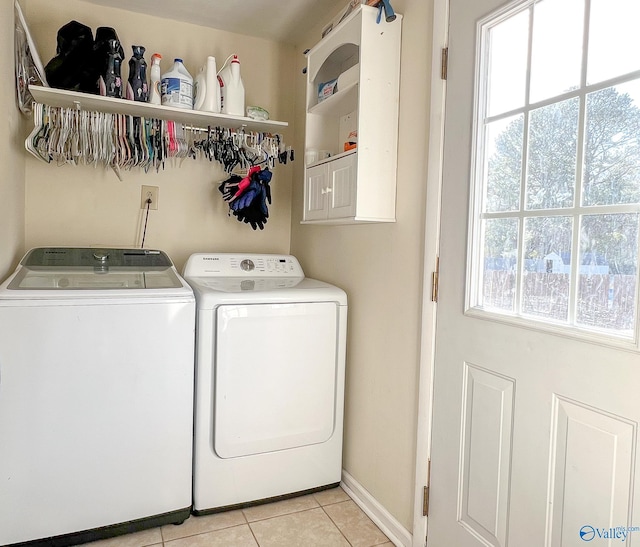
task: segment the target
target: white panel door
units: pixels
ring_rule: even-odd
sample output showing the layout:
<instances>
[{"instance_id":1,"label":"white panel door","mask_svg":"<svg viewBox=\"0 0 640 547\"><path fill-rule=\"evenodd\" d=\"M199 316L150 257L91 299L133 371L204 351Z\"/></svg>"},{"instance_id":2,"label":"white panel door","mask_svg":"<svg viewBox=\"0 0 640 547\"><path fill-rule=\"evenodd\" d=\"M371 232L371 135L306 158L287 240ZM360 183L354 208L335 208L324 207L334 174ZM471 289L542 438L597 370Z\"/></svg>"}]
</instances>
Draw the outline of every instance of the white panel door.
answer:
<instances>
[{"instance_id":1,"label":"white panel door","mask_svg":"<svg viewBox=\"0 0 640 547\"><path fill-rule=\"evenodd\" d=\"M592 54L604 40L606 14L616 9L621 44L637 42L624 14L634 2L590 0L553 0L507 3L502 0L451 0L440 256L440 276L434 381L430 509L427 540L429 547L626 545L640 543L640 533L627 528L640 525L640 492L638 446L640 355L637 350L637 197L638 178L614 205L598 197L593 179L588 186L590 147L597 102L611 105L613 100L597 94L610 93L615 100L634 86L640 72L636 55L620 49L621 63L590 64L585 71L587 44ZM496 21L510 22L483 43L503 49L488 63L491 82L481 70L474 88L477 60L487 64L477 53L481 44L479 23L501 8ZM564 188L536 193L536 168L550 179L557 176L561 149L565 144L574 150ZM558 93L565 112L575 112L575 120L564 127L576 140L551 129L536 132ZM487 128L474 133L474 92L489 94ZM622 277L629 286L623 303L632 310L616 331L607 322L620 304ZM633 256L618 276L611 247L623 240ZM579 12L593 15L590 39L581 38L575 47L564 46L572 32L582 33L587 26ZM514 144L520 155L511 164L492 162L498 148ZM605 251L587 252L596 241L595 218L605 227L598 234L614 234ZM590 280L612 278L601 300L590 298ZM610 170L599 173L605 185L612 181L615 165L624 154L607 155ZM549 244L541 252L534 242L539 225L546 223ZM601 304L605 323L587 329L587 317ZM476 176L488 175L490 181L478 197L471 194ZM615 129L603 146L623 141L624 129ZM495 183L507 171L513 179L514 191ZM487 205L472 232L476 200ZM541 137L551 144L545 155L533 146ZM509 103L508 89L528 99ZM532 10L518 17L505 8ZM490 239L500 241L499 252L491 251ZM510 139L495 137L511 127ZM637 154L630 139L625 154ZM552 47L535 50L543 42ZM484 167L477 161L490 158Z\"/></svg>"},{"instance_id":2,"label":"white panel door","mask_svg":"<svg viewBox=\"0 0 640 547\"><path fill-rule=\"evenodd\" d=\"M313 303L222 305L217 310L215 377L215 408L214 449L220 458L231 458L294 448L328 441L334 431L336 408L337 344L337 305L331 302Z\"/></svg>"}]
</instances>

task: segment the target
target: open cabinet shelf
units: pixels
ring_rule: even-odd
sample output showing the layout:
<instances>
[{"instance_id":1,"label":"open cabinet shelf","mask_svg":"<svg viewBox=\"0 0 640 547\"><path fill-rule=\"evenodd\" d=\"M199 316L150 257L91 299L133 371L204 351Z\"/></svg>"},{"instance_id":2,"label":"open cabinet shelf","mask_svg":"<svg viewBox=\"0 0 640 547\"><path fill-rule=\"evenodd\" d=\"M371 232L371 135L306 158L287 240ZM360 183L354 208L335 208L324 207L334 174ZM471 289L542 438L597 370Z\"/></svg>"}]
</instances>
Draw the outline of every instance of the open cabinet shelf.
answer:
<instances>
[{"instance_id":1,"label":"open cabinet shelf","mask_svg":"<svg viewBox=\"0 0 640 547\"><path fill-rule=\"evenodd\" d=\"M305 149L305 167L303 223L324 224L395 222L401 32L402 16L398 15L394 22L377 21L378 9L362 4L338 25L307 53L307 79ZM333 89L333 94L323 98L327 89Z\"/></svg>"},{"instance_id":2,"label":"open cabinet shelf","mask_svg":"<svg viewBox=\"0 0 640 547\"><path fill-rule=\"evenodd\" d=\"M29 89L36 102L55 107L65 107L88 111L93 111L149 118L163 119L203 128L210 126L233 128L244 128L251 131L268 132L277 133L288 126L288 122L269 120L263 121L250 118L194 110L190 110L102 96L46 87L30 85Z\"/></svg>"},{"instance_id":3,"label":"open cabinet shelf","mask_svg":"<svg viewBox=\"0 0 640 547\"><path fill-rule=\"evenodd\" d=\"M308 114L343 116L355 110L358 104L358 83L354 83L342 90L340 90L323 101L309 108Z\"/></svg>"}]
</instances>

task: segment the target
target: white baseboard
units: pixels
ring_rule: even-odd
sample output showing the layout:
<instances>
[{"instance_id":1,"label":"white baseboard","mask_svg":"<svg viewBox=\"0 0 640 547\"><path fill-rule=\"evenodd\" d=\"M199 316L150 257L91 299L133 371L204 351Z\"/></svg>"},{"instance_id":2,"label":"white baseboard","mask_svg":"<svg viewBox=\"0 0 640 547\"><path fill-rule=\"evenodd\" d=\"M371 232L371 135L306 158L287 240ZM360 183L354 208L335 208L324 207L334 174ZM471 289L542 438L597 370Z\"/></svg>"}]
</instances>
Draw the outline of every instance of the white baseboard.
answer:
<instances>
[{"instance_id":1,"label":"white baseboard","mask_svg":"<svg viewBox=\"0 0 640 547\"><path fill-rule=\"evenodd\" d=\"M341 486L352 499L397 547L412 547L412 534L398 522L374 497L347 472L343 469Z\"/></svg>"}]
</instances>

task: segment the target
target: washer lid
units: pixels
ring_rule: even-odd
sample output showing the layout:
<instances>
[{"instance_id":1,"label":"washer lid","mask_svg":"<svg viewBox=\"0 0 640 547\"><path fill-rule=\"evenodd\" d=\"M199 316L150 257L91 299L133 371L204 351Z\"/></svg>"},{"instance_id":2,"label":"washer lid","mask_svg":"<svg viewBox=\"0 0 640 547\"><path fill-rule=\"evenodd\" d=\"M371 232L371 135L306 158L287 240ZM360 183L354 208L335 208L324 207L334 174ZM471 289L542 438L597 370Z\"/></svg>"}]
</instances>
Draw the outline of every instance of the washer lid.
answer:
<instances>
[{"instance_id":1,"label":"washer lid","mask_svg":"<svg viewBox=\"0 0 640 547\"><path fill-rule=\"evenodd\" d=\"M28 252L22 260L18 269L6 288L10 290L93 290L132 289L177 289L183 286L169 257L160 250L133 249L56 248L36 248Z\"/></svg>"}]
</instances>

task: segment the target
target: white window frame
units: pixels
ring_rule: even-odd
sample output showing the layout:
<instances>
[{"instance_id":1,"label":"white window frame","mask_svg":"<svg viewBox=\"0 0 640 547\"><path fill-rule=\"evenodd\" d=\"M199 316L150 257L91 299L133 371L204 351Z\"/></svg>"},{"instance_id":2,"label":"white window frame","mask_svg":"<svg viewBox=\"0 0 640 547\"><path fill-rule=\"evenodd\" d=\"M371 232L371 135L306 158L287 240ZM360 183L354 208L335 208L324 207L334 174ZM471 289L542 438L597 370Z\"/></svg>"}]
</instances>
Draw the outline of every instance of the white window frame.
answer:
<instances>
[{"instance_id":1,"label":"white window frame","mask_svg":"<svg viewBox=\"0 0 640 547\"><path fill-rule=\"evenodd\" d=\"M476 318L489 320L640 353L640 318L638 298L640 291L640 240L638 246L639 254L636 271L636 293L635 326L632 336L618 335L614 331L570 324L574 320L577 300L577 282L580 263L580 218L584 215L630 213L640 213L640 204L633 204L598 206L581 206L584 129L585 120L586 96L591 93L640 78L640 70L587 86L586 76L588 24L585 20L580 88L536 103L529 104L530 73L533 35L532 31L533 17L529 18L526 94L524 107L484 118L488 96L488 58L490 29L522 11L532 9L537 0L517 0L506 5L478 21L476 25L476 56L474 81L473 134L470 180L469 233L467 248L467 262L465 304L465 315ZM578 121L578 136L577 165L574 201L573 207L554 209L526 210L525 205L525 184L521 181L520 210L491 213L483 213L485 165L485 127L488 123L520 114L524 114L522 166L521 180L526 179L529 119L527 112L575 97L580 97L580 117ZM571 270L571 292L569 296L568 324L541 317L519 315L520 311L504 312L480 307L482 293L483 261L482 221L486 219L513 218L519 221L518 240L518 269L516 279L516 308L521 302L521 288L524 264L524 218L551 216L570 217L574 219ZM591 0L585 0L588 14Z\"/></svg>"}]
</instances>

